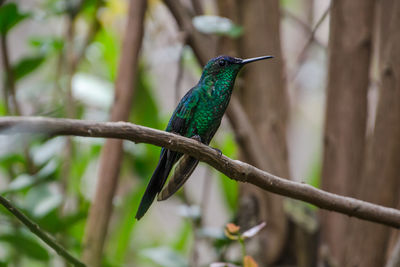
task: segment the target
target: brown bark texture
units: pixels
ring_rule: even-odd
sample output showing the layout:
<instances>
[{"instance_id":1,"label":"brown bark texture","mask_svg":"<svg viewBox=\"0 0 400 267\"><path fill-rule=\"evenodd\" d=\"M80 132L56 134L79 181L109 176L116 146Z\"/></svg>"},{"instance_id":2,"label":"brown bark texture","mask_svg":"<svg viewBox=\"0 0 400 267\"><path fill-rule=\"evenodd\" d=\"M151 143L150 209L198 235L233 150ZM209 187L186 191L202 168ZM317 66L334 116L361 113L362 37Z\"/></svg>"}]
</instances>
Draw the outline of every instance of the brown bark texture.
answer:
<instances>
[{"instance_id":1,"label":"brown bark texture","mask_svg":"<svg viewBox=\"0 0 400 267\"><path fill-rule=\"evenodd\" d=\"M239 55L244 58L270 54L276 57L269 62L261 62L257 64L247 66L242 75L244 81L240 93L240 98L249 120L254 128L255 134L258 138L263 155L260 160L264 162L260 165L256 162L251 162L259 167L285 177L289 177L289 173L286 142L286 126L288 109L286 89L283 77L283 64L280 40L280 11L279 0L258 0L256 1L237 1L237 7L239 24L244 27L244 32L239 41ZM264 234L259 236L258 244L260 249L256 251L258 260L264 267L279 260L287 240L287 219L283 209L283 197L264 192L254 187L243 184L240 188L240 198L239 221L245 229L258 221L266 221L268 226Z\"/></svg>"},{"instance_id":2,"label":"brown bark texture","mask_svg":"<svg viewBox=\"0 0 400 267\"><path fill-rule=\"evenodd\" d=\"M100 160L99 174L95 196L90 210L84 238L84 247L83 258L84 262L90 266L101 266L102 252L109 222L112 210L112 202L118 181L122 154L122 140L115 139L111 139L106 141L101 153ZM115 94L114 101L111 113L110 121L127 121L129 117L134 89L135 84L139 53L142 41L144 24L144 15L146 10L147 0L131 0L130 4L121 55L119 64L118 75L115 86Z\"/></svg>"},{"instance_id":3,"label":"brown bark texture","mask_svg":"<svg viewBox=\"0 0 400 267\"><path fill-rule=\"evenodd\" d=\"M322 174L322 188L327 191L348 196L353 196L360 180L364 156L367 110L367 95L369 83L369 75L371 52L374 0L357 0L351 1L339 0L332 2L330 23L328 81L327 88L327 101L325 121ZM343 251L343 241L346 237L345 231L348 218L340 215L321 211L321 226L322 242L327 245L330 255L334 258L339 258Z\"/></svg>"},{"instance_id":4,"label":"brown bark texture","mask_svg":"<svg viewBox=\"0 0 400 267\"><path fill-rule=\"evenodd\" d=\"M330 193L316 188L307 184L291 181L285 178L279 177L238 160L233 160L221 154L216 150L193 139L167 132L125 122L94 122L81 120L48 118L44 117L0 117L0 135L13 135L17 133L40 133L50 136L67 135L109 138L128 140L137 143L147 143L173 150L196 158L210 165L230 178L240 182L252 184L265 190L273 193L307 202L323 209L339 212L344 214L395 228L400 228L400 210L386 207L359 200Z\"/></svg>"},{"instance_id":5,"label":"brown bark texture","mask_svg":"<svg viewBox=\"0 0 400 267\"><path fill-rule=\"evenodd\" d=\"M379 64L380 78L380 91L375 126L368 148L363 178L359 186L358 197L371 202L391 207L397 207L400 199L400 101L400 33L399 29L400 21L400 2L393 0L382 0L380 4L380 60ZM391 259L386 259L387 255L392 255L388 252L391 230L386 228L352 219L353 224L350 226L351 236L344 262L345 266L364 266L368 267L379 266L384 266L385 262ZM378 180L375 175L381 176ZM350 251L350 248L357 248Z\"/></svg>"}]
</instances>

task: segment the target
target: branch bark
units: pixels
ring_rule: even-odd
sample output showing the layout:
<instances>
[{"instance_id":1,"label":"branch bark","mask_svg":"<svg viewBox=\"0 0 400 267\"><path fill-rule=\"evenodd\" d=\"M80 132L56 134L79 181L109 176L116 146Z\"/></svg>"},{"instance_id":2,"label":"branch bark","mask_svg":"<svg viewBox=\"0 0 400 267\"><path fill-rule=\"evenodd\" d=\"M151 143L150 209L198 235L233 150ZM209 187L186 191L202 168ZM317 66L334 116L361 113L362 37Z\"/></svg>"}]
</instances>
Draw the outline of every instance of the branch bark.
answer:
<instances>
[{"instance_id":1,"label":"branch bark","mask_svg":"<svg viewBox=\"0 0 400 267\"><path fill-rule=\"evenodd\" d=\"M400 229L400 210L394 209L347 197L341 196L318 189L306 184L291 181L271 174L246 163L228 158L212 148L192 139L166 132L125 122L96 122L68 119L59 119L40 117L1 117L0 122L0 135L13 135L19 133L40 133L52 136L67 135L108 138L129 140L138 143L147 143L166 148L192 156L212 166L232 179L240 182L249 183L273 193L307 202L323 209L334 211L362 219Z\"/></svg>"},{"instance_id":2,"label":"branch bark","mask_svg":"<svg viewBox=\"0 0 400 267\"><path fill-rule=\"evenodd\" d=\"M118 182L122 152L122 140L108 140L103 147L100 160L99 176L94 200L89 212L89 216L85 231L83 260L89 265L97 267L101 265L102 252L109 222L112 210L112 202ZM144 18L147 0L131 0L130 5L119 66L119 70L115 88L115 96L113 106L111 113L111 121L128 121L135 84L139 53L142 41L144 24Z\"/></svg>"},{"instance_id":3,"label":"branch bark","mask_svg":"<svg viewBox=\"0 0 400 267\"><path fill-rule=\"evenodd\" d=\"M11 95L11 99L13 108L13 114L20 115L20 110L16 97L16 88L13 70L9 59L9 54L7 42L7 34L3 35L0 35L1 54L3 59L3 65L6 75L6 79L4 91L4 95L5 99L4 98L7 114L9 111L9 94Z\"/></svg>"}]
</instances>

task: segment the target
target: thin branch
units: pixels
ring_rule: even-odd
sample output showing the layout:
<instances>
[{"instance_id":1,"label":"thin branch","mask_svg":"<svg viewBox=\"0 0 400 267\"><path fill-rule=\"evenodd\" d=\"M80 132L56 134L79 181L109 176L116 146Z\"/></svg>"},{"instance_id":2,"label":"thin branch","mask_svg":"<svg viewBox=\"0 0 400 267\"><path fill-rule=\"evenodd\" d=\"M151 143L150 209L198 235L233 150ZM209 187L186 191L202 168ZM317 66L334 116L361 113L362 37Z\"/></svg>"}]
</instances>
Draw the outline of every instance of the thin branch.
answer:
<instances>
[{"instance_id":1,"label":"thin branch","mask_svg":"<svg viewBox=\"0 0 400 267\"><path fill-rule=\"evenodd\" d=\"M330 13L331 5L329 5L317 22L316 24L310 33L308 39L306 43L297 57L295 63L296 61L296 66L299 66L300 66L303 59L310 46L313 42L314 39L315 41L315 34L316 32L325 20L329 14ZM299 72L300 68L298 67L297 67L297 71L291 76L289 80L292 81L296 78Z\"/></svg>"},{"instance_id":2,"label":"thin branch","mask_svg":"<svg viewBox=\"0 0 400 267\"><path fill-rule=\"evenodd\" d=\"M183 32L183 42L179 57L178 68L177 72L177 76L175 80L175 99L176 103L178 103L180 98L180 93L181 81L182 83L184 68L183 70L184 61L183 57L184 57L185 48L187 41L187 33Z\"/></svg>"},{"instance_id":3,"label":"thin branch","mask_svg":"<svg viewBox=\"0 0 400 267\"><path fill-rule=\"evenodd\" d=\"M202 1L198 0L191 0L192 5L196 15L200 15L204 14L203 6L202 5Z\"/></svg>"},{"instance_id":4,"label":"thin branch","mask_svg":"<svg viewBox=\"0 0 400 267\"><path fill-rule=\"evenodd\" d=\"M67 260L67 261L75 266L87 266L81 262L73 256L60 245L58 243L36 224L33 222L25 215L14 206L6 199L0 195L0 204L6 208L10 212L34 234L53 249L61 256Z\"/></svg>"},{"instance_id":5,"label":"thin branch","mask_svg":"<svg viewBox=\"0 0 400 267\"><path fill-rule=\"evenodd\" d=\"M287 19L291 20L303 30L309 37L307 44L307 46L313 42L320 47L325 49L327 47L315 36L315 32L318 28L322 22L324 20L327 13L324 13L321 17L323 20L321 22L317 23L313 30L306 22L305 22L287 9L282 9L281 11L284 17L289 18ZM311 38L311 43L310 41Z\"/></svg>"},{"instance_id":6,"label":"thin branch","mask_svg":"<svg viewBox=\"0 0 400 267\"><path fill-rule=\"evenodd\" d=\"M270 192L311 203L321 208L341 213L396 228L400 228L400 210L378 205L352 198L341 196L318 189L306 184L287 180L258 169L251 165L221 155L216 150L194 140L163 131L124 122L92 122L80 120L37 117L1 117L0 122L0 135L12 135L18 133L38 133L47 134L52 136L63 135L110 138L129 140L138 143L147 143L166 148L192 156L212 166L232 179L241 182L249 183Z\"/></svg>"},{"instance_id":7,"label":"thin branch","mask_svg":"<svg viewBox=\"0 0 400 267\"><path fill-rule=\"evenodd\" d=\"M14 111L13 113L16 115L20 115L20 111L18 103L16 99L16 88L14 74L9 59L9 53L7 43L7 35L5 34L0 36L1 46L1 53L3 60L3 66L6 74L5 83L4 93L5 99L5 105L7 112L9 107L8 102L8 94L12 95L11 96L11 99L13 103Z\"/></svg>"}]
</instances>

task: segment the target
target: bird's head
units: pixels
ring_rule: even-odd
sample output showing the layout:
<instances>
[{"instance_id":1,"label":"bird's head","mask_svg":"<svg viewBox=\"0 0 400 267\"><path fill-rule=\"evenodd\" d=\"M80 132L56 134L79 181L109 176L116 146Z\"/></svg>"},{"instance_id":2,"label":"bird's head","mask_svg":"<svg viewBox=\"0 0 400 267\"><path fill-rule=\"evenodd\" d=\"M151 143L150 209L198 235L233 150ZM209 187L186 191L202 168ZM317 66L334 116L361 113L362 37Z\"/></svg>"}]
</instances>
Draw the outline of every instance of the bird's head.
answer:
<instances>
[{"instance_id":1,"label":"bird's head","mask_svg":"<svg viewBox=\"0 0 400 267\"><path fill-rule=\"evenodd\" d=\"M203 70L201 81L214 82L217 80L225 80L233 82L241 68L246 64L257 61L266 59L273 58L273 56L264 56L246 59L237 58L228 56L222 55L209 60Z\"/></svg>"}]
</instances>

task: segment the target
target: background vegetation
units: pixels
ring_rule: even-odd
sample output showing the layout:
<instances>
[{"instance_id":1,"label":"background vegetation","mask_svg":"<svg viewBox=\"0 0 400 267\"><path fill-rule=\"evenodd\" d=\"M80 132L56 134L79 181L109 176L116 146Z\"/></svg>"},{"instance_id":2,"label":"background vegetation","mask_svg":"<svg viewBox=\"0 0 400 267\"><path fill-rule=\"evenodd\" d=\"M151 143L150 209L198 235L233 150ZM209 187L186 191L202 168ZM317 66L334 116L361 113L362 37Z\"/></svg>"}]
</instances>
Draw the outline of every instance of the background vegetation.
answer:
<instances>
[{"instance_id":1,"label":"background vegetation","mask_svg":"<svg viewBox=\"0 0 400 267\"><path fill-rule=\"evenodd\" d=\"M395 208L400 208L400 30L400 4L394 0L315 1L311 0L190 0L109 0L37 0L33 1L0 1L1 72L2 98L0 102L0 116L33 115L103 121L123 120L163 130L171 113L181 96L197 82L203 65L212 57L223 54L245 58L270 54L276 59L247 66L241 73L225 119L212 144L229 157L240 159L269 172L332 192ZM113 140L73 137L56 137L23 134L0 137L0 194L8 199L73 255L90 266L207 266L216 262L243 263L241 243L224 236L224 226L233 221L244 231L266 221L265 229L246 242L246 251L262 266L399 266L400 242L398 230L334 213L323 212L308 204L274 195L247 184L238 184L202 163L182 190L168 201L155 203L142 220L136 222L133 217L159 155L159 147ZM34 235L4 208L0 206L0 266L68 266L67 262Z\"/></svg>"}]
</instances>

